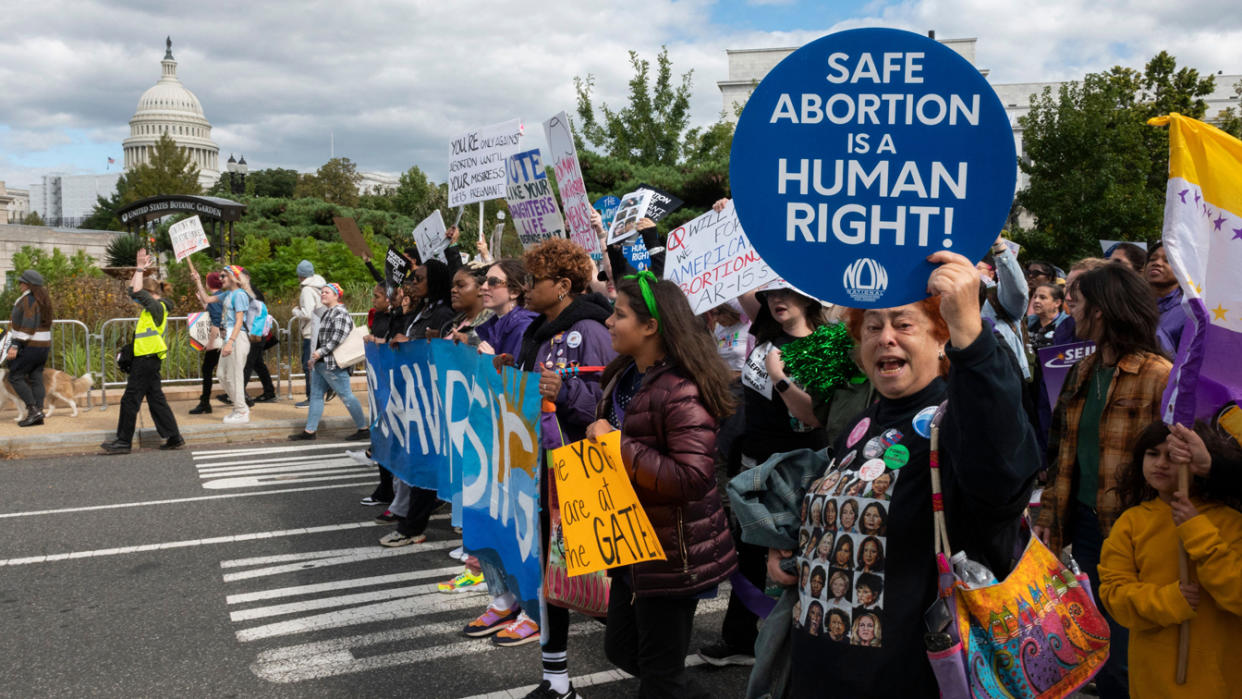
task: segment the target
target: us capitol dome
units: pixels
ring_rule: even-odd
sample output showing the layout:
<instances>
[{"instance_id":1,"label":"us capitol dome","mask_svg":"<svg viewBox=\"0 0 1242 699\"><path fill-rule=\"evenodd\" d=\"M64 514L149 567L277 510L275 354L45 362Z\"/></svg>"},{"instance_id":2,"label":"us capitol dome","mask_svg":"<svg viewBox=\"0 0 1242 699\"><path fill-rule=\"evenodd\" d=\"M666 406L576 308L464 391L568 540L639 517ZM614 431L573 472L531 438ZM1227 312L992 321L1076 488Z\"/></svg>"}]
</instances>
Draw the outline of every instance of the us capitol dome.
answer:
<instances>
[{"instance_id":1,"label":"us capitol dome","mask_svg":"<svg viewBox=\"0 0 1242 699\"><path fill-rule=\"evenodd\" d=\"M125 171L148 162L161 135L168 134L182 149L186 150L200 171L199 180L204 189L213 185L219 179L218 146L211 138L211 124L207 121L198 98L180 82L176 74L177 63L173 56L170 37L166 42L166 53L161 63L163 73L157 83L143 93L138 102L137 109L130 121L131 135L123 141Z\"/></svg>"}]
</instances>

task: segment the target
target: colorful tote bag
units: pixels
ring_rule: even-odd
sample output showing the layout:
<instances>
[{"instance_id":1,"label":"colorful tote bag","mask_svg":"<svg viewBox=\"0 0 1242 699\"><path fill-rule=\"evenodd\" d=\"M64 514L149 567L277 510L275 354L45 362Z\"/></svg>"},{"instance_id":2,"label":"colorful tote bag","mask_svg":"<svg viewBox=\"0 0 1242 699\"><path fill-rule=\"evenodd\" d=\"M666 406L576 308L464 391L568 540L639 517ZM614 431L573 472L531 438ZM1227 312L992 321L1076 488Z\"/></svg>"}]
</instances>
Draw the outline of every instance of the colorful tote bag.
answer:
<instances>
[{"instance_id":1,"label":"colorful tote bag","mask_svg":"<svg viewBox=\"0 0 1242 699\"><path fill-rule=\"evenodd\" d=\"M944 699L999 699L1022 698L1049 699L1069 696L1088 682L1109 657L1109 626L1094 601L1086 575L1073 573L1033 535L1015 568L1003 581L972 589L955 580L949 561L950 550L941 494L938 451L938 425L933 425L930 458L937 562L940 573L940 593L952 616L944 649L927 651Z\"/></svg>"}]
</instances>

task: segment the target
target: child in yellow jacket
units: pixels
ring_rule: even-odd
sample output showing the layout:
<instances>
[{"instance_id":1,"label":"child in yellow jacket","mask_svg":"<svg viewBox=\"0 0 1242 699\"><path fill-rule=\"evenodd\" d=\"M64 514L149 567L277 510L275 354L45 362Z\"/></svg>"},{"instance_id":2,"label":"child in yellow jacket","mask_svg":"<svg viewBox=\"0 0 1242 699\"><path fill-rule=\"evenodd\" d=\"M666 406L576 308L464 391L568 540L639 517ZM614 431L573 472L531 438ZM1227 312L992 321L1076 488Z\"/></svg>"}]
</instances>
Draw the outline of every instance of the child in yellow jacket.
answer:
<instances>
[{"instance_id":1,"label":"child in yellow jacket","mask_svg":"<svg viewBox=\"0 0 1242 699\"><path fill-rule=\"evenodd\" d=\"M1101 599L1109 613L1129 630L1129 676L1131 697L1192 697L1201 698L1237 696L1242 692L1242 531L1242 513L1215 499L1200 478L1192 483L1190 497L1177 491L1177 465L1170 457L1167 426L1158 422L1145 429L1136 442L1131 465L1119 475L1118 494L1124 510L1103 545L1099 567ZM1190 649L1186 684L1175 684L1179 623L1190 620ZM1190 558L1191 583L1179 584L1178 541L1184 545Z\"/></svg>"}]
</instances>

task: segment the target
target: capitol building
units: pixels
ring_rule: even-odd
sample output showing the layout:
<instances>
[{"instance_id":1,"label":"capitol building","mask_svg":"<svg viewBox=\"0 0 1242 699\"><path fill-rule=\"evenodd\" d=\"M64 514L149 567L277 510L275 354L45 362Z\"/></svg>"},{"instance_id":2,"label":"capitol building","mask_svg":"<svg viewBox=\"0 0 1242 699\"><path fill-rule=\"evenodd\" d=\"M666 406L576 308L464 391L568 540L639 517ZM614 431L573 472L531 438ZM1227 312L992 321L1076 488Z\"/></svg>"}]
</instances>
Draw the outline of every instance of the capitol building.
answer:
<instances>
[{"instance_id":1,"label":"capitol building","mask_svg":"<svg viewBox=\"0 0 1242 699\"><path fill-rule=\"evenodd\" d=\"M170 37L166 42L166 52L161 62L162 73L158 82L143 93L138 102L137 109L129 122L131 135L123 141L124 157L124 170L130 170L148 162L160 137L166 133L190 156L192 161L199 169L199 181L204 189L212 187L219 178L219 148L211 139L211 125L206 119L200 101L176 76L177 63L172 53Z\"/></svg>"}]
</instances>

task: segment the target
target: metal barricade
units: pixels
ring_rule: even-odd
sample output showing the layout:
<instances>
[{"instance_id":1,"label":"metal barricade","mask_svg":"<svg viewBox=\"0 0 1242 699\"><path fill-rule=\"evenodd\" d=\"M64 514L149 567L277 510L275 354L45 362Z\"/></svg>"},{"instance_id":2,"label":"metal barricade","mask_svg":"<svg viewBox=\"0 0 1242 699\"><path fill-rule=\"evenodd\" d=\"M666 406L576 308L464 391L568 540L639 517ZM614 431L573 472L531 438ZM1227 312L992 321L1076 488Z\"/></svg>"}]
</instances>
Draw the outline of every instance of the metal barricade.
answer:
<instances>
[{"instance_id":1,"label":"metal barricade","mask_svg":"<svg viewBox=\"0 0 1242 699\"><path fill-rule=\"evenodd\" d=\"M59 319L52 322L52 341L46 368L60 370L75 378L91 374L94 380L98 381L99 377L94 375L94 364L90 349L90 335L88 327L82 321L67 319ZM92 387L88 390L86 408L92 407L95 388L92 382ZM6 332L10 324L10 320L2 320L0 326Z\"/></svg>"},{"instance_id":2,"label":"metal barricade","mask_svg":"<svg viewBox=\"0 0 1242 699\"><path fill-rule=\"evenodd\" d=\"M162 384L184 385L202 383L202 353L194 349L190 343L186 316L169 316L165 336L167 354L161 365ZM102 410L107 408L107 389L124 388L127 382L126 375L116 367L116 357L124 343L132 342L133 330L138 318L114 318L102 322L98 337L100 376L102 380ZM276 373L273 377L274 386L278 389L282 354L278 342L276 356ZM271 361L265 355L265 361L271 371Z\"/></svg>"},{"instance_id":3,"label":"metal barricade","mask_svg":"<svg viewBox=\"0 0 1242 699\"><path fill-rule=\"evenodd\" d=\"M291 318L284 329L280 330L282 343L285 348L285 355L288 359L287 363L279 365L282 377L287 376L287 398L292 400L294 396L293 389L293 382L297 380L305 382L306 374L302 366L301 347L302 338L300 328L296 327L297 318ZM368 312L350 312L356 326L361 325L365 326ZM354 366L350 371L351 375L366 375L365 368L365 362Z\"/></svg>"}]
</instances>

